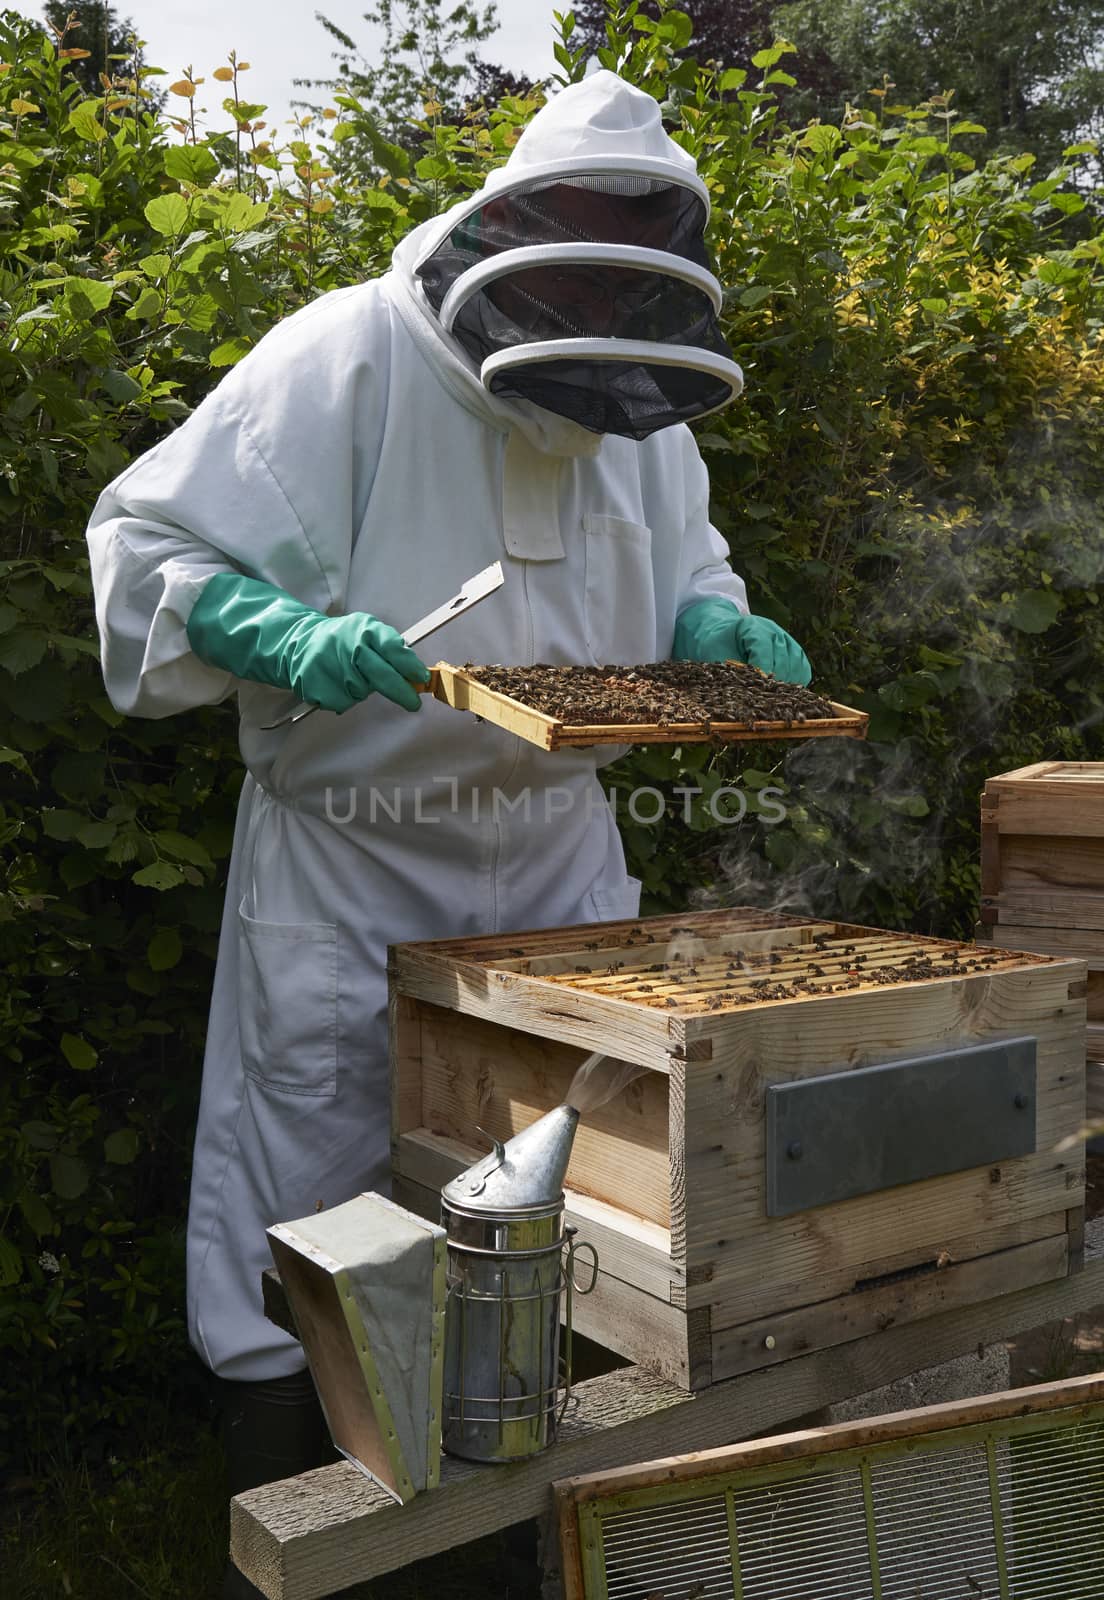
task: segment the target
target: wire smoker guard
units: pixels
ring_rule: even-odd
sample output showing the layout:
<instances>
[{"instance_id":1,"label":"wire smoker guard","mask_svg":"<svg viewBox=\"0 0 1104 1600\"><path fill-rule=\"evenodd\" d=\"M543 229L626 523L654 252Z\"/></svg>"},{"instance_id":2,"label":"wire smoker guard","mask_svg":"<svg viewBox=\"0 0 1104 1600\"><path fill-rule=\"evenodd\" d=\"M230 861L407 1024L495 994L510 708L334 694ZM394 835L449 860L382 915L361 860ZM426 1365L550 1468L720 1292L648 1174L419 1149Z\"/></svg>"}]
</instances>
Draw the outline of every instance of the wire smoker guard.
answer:
<instances>
[{"instance_id":1,"label":"wire smoker guard","mask_svg":"<svg viewBox=\"0 0 1104 1600\"><path fill-rule=\"evenodd\" d=\"M450 1454L481 1462L507 1462L537 1454L551 1443L570 1394L572 1296L592 1291L599 1267L593 1245L574 1243L574 1229L564 1223L563 1183L580 1114L564 1103L504 1144L495 1139L493 1152L452 1180L442 1191L442 1223L447 1232L447 1283L443 1445ZM591 1273L585 1288L574 1282L576 1261L582 1257ZM559 1335L561 1295L565 1297L564 1357L561 1368Z\"/></svg>"}]
</instances>

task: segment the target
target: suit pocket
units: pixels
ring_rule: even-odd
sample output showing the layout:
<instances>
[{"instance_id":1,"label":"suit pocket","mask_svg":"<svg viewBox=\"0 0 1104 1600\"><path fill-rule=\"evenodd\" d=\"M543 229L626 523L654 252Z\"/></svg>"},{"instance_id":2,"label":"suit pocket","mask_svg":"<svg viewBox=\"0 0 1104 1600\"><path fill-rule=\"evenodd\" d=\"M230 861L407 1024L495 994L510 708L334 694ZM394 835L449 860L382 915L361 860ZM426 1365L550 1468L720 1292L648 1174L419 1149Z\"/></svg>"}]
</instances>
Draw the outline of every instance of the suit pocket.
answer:
<instances>
[{"instance_id":1,"label":"suit pocket","mask_svg":"<svg viewBox=\"0 0 1104 1600\"><path fill-rule=\"evenodd\" d=\"M583 519L585 538L585 627L587 643L594 664L639 664L656 659L656 603L652 557L652 533L648 527L616 517L586 513Z\"/></svg>"},{"instance_id":2,"label":"suit pocket","mask_svg":"<svg viewBox=\"0 0 1104 1600\"><path fill-rule=\"evenodd\" d=\"M337 1089L338 929L333 924L290 924L263 922L249 916L243 906L239 911L239 956L240 960L239 1029L241 1057L246 1074L257 1083L284 1093L314 1096L333 1096Z\"/></svg>"},{"instance_id":3,"label":"suit pocket","mask_svg":"<svg viewBox=\"0 0 1104 1600\"><path fill-rule=\"evenodd\" d=\"M642 886L641 880L628 875L623 884L592 890L587 898L595 913L595 920L602 921L632 920L638 917Z\"/></svg>"}]
</instances>

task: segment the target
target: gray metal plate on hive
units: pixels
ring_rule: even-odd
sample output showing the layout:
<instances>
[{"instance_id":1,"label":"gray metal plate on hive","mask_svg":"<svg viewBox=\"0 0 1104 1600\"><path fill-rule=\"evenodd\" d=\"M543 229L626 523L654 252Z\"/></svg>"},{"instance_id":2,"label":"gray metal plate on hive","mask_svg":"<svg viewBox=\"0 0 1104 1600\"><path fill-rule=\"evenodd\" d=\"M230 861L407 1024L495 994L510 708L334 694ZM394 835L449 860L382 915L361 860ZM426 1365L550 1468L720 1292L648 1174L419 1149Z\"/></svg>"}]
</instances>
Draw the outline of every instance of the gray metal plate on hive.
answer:
<instances>
[{"instance_id":1,"label":"gray metal plate on hive","mask_svg":"<svg viewBox=\"0 0 1104 1600\"><path fill-rule=\"evenodd\" d=\"M962 1046L918 1057L768 1086L766 1111L767 1215L783 1216L891 1187L1028 1154L1036 1150L1036 1040L1032 1036Z\"/></svg>"}]
</instances>

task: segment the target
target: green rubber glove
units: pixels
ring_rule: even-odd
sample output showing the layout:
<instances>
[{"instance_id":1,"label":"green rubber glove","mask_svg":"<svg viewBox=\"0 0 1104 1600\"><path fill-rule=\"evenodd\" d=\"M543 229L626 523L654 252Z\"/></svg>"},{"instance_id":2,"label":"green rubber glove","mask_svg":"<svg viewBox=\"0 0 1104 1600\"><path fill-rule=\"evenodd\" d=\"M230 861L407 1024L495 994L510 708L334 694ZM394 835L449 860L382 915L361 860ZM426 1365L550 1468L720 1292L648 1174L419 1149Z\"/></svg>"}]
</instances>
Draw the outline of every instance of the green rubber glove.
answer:
<instances>
[{"instance_id":1,"label":"green rubber glove","mask_svg":"<svg viewBox=\"0 0 1104 1600\"><path fill-rule=\"evenodd\" d=\"M185 625L192 649L201 660L241 678L289 690L305 701L341 714L376 691L410 712L420 710L421 698L411 684L428 680L429 670L392 627L363 612L331 618L299 602L275 586L234 573L219 573L208 580Z\"/></svg>"},{"instance_id":2,"label":"green rubber glove","mask_svg":"<svg viewBox=\"0 0 1104 1600\"><path fill-rule=\"evenodd\" d=\"M812 671L808 658L794 639L772 620L742 613L732 602L719 598L696 601L677 618L672 654L672 659L703 662L731 659L755 666L783 681L803 686L810 682Z\"/></svg>"}]
</instances>

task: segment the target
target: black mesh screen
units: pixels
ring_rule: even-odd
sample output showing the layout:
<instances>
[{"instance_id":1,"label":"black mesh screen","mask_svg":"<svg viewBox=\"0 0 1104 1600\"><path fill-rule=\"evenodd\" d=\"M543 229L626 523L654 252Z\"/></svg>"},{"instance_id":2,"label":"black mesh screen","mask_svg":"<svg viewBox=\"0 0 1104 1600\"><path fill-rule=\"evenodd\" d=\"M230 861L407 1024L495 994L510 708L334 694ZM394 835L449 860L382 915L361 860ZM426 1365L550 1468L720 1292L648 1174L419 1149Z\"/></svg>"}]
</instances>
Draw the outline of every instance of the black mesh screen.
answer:
<instances>
[{"instance_id":1,"label":"black mesh screen","mask_svg":"<svg viewBox=\"0 0 1104 1600\"><path fill-rule=\"evenodd\" d=\"M622 266L557 263L518 269L484 286L460 307L451 329L456 340L481 364L491 354L533 342L569 338L631 339L674 345L691 345L731 359L708 296L695 286L653 270ZM705 207L694 191L641 178L605 178L555 183L493 199L456 226L443 245L417 270L431 305L438 312L452 284L467 270L503 252L537 244L611 243L659 250L709 268L703 236ZM490 387L499 396L527 399L591 429L641 439L672 423L688 420L724 403L732 391L724 381L691 369L629 362L558 358L497 373Z\"/></svg>"},{"instance_id":2,"label":"black mesh screen","mask_svg":"<svg viewBox=\"0 0 1104 1600\"><path fill-rule=\"evenodd\" d=\"M617 362L556 359L502 372L492 379L490 391L505 398L524 398L556 414L565 416L596 433L608 433L641 440L663 427L692 419L724 404L731 395L730 385L707 374L679 367Z\"/></svg>"}]
</instances>

